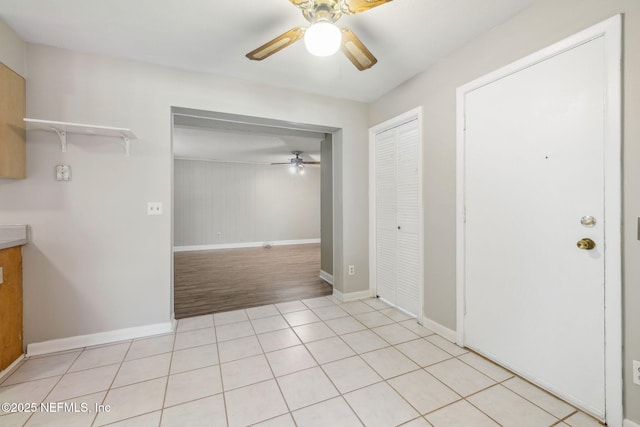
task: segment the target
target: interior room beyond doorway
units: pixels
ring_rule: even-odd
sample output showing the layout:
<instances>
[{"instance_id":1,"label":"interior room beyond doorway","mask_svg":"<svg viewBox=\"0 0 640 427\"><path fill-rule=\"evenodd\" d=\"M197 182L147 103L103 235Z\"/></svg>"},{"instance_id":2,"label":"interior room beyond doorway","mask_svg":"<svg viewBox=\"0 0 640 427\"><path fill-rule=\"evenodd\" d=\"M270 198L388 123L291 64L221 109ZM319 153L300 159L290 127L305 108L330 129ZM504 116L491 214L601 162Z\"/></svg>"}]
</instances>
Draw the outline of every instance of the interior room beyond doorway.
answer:
<instances>
[{"instance_id":1,"label":"interior room beyond doorway","mask_svg":"<svg viewBox=\"0 0 640 427\"><path fill-rule=\"evenodd\" d=\"M173 108L173 249L173 301L175 317L180 318L332 294L333 254L333 220L332 133L336 129L220 113Z\"/></svg>"}]
</instances>

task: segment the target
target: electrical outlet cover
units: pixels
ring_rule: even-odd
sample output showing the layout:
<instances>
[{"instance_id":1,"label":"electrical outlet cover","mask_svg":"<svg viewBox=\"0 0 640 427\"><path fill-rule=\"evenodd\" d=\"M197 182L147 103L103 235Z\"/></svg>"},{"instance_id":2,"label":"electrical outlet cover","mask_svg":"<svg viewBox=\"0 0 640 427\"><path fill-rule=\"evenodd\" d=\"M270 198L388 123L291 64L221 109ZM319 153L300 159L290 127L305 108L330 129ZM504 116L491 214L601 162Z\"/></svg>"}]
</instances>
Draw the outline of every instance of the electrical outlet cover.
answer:
<instances>
[{"instance_id":1,"label":"electrical outlet cover","mask_svg":"<svg viewBox=\"0 0 640 427\"><path fill-rule=\"evenodd\" d=\"M70 181L71 179L71 170L69 165L56 165L56 180L59 181Z\"/></svg>"},{"instance_id":2,"label":"electrical outlet cover","mask_svg":"<svg viewBox=\"0 0 640 427\"><path fill-rule=\"evenodd\" d=\"M147 215L162 215L163 211L162 210L162 203L160 202L148 202L147 205Z\"/></svg>"},{"instance_id":3,"label":"electrical outlet cover","mask_svg":"<svg viewBox=\"0 0 640 427\"><path fill-rule=\"evenodd\" d=\"M633 380L634 384L639 385L640 385L640 361L633 360Z\"/></svg>"}]
</instances>

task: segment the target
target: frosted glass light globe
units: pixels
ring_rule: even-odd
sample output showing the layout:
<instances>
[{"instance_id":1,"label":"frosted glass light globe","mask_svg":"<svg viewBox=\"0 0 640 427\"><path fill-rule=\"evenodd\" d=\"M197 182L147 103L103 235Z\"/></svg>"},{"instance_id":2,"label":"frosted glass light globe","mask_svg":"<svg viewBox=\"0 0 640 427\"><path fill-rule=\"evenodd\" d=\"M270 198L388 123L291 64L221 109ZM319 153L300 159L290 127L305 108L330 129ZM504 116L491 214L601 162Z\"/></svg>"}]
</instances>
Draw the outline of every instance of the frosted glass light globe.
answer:
<instances>
[{"instance_id":1,"label":"frosted glass light globe","mask_svg":"<svg viewBox=\"0 0 640 427\"><path fill-rule=\"evenodd\" d=\"M329 56L334 54L340 47L342 36L340 29L330 22L317 22L309 27L305 32L304 39L307 50L312 54L316 56Z\"/></svg>"}]
</instances>

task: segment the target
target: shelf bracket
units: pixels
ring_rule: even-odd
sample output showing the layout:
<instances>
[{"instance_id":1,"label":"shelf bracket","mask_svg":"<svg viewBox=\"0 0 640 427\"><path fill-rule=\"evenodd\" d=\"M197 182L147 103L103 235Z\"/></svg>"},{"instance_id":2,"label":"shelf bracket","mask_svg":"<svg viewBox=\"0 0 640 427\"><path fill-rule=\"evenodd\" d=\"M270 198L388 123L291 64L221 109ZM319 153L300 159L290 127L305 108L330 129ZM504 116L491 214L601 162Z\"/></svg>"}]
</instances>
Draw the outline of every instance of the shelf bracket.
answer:
<instances>
[{"instance_id":1,"label":"shelf bracket","mask_svg":"<svg viewBox=\"0 0 640 427\"><path fill-rule=\"evenodd\" d=\"M125 156L128 157L129 157L130 151L130 138L123 134L121 134L120 137L122 140L122 144L125 150Z\"/></svg>"},{"instance_id":2,"label":"shelf bracket","mask_svg":"<svg viewBox=\"0 0 640 427\"><path fill-rule=\"evenodd\" d=\"M135 135L130 129L74 123L24 118L28 130L40 130L54 132L58 135L62 152L67 152L67 134L73 134L89 136L98 136L102 137L115 138L115 142L119 144L124 148L125 154L128 158L130 154L130 141L138 138ZM114 142L112 138L110 142Z\"/></svg>"},{"instance_id":3,"label":"shelf bracket","mask_svg":"<svg viewBox=\"0 0 640 427\"><path fill-rule=\"evenodd\" d=\"M62 153L63 152L67 153L67 146L66 131L57 129L58 128L52 127L51 128L58 136L60 140Z\"/></svg>"}]
</instances>

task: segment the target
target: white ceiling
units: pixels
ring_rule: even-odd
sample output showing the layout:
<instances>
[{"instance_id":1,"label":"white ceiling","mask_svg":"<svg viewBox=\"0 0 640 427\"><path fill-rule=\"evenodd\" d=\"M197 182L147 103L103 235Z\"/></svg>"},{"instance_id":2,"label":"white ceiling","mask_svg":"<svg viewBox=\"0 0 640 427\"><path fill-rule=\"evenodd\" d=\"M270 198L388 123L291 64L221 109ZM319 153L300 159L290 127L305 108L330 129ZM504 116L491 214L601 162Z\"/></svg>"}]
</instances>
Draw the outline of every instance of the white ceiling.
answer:
<instances>
[{"instance_id":1,"label":"white ceiling","mask_svg":"<svg viewBox=\"0 0 640 427\"><path fill-rule=\"evenodd\" d=\"M294 151L303 151L301 158L306 161L320 161L320 140L295 137L286 137L257 134L253 135L234 132L215 132L194 128L180 128L175 128L174 137L174 157L182 159L196 159L261 164L289 162L295 156L290 153Z\"/></svg>"},{"instance_id":2,"label":"white ceiling","mask_svg":"<svg viewBox=\"0 0 640 427\"><path fill-rule=\"evenodd\" d=\"M261 62L251 61L245 58L246 53L295 26L307 24L300 11L287 0L0 0L0 17L27 42L42 44L206 72L335 97L370 102L427 68L451 52L527 7L535 0L396 0L361 14L343 17L338 23L350 27L379 60L371 70L360 72L340 53L328 58L317 58L306 52L301 41Z\"/></svg>"},{"instance_id":3,"label":"white ceiling","mask_svg":"<svg viewBox=\"0 0 640 427\"><path fill-rule=\"evenodd\" d=\"M325 137L325 133L280 127L266 126L239 122L215 120L206 118L174 115L173 149L174 157L185 159L197 159L221 161L265 164L287 162L293 157L292 151L303 151L301 158L306 161L320 161L320 143Z\"/></svg>"},{"instance_id":4,"label":"white ceiling","mask_svg":"<svg viewBox=\"0 0 640 427\"><path fill-rule=\"evenodd\" d=\"M292 151L302 151L301 158L306 161L321 161L321 142L329 134L336 132L336 128L264 118L192 109L181 107L172 107L172 113L174 129L173 134L173 149L174 157L184 159L193 159L264 164L288 162L293 156Z\"/></svg>"}]
</instances>

